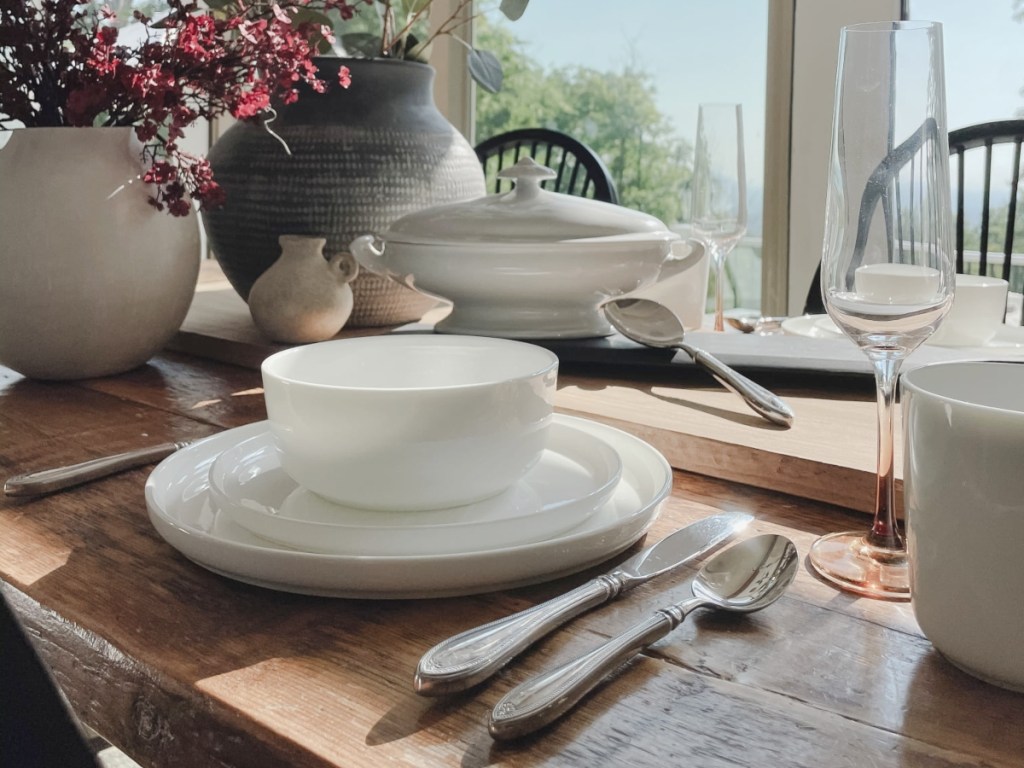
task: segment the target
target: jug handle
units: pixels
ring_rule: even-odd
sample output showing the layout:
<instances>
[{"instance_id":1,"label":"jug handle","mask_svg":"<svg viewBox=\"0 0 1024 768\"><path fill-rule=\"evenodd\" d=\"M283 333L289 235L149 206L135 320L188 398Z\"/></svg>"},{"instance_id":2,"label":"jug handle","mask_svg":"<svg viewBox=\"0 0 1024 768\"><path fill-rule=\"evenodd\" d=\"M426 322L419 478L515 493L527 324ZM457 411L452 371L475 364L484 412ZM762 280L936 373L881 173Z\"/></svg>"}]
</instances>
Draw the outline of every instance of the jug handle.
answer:
<instances>
[{"instance_id":1,"label":"jug handle","mask_svg":"<svg viewBox=\"0 0 1024 768\"><path fill-rule=\"evenodd\" d=\"M358 275L360 267L352 253L342 251L334 255L328 260L330 267L337 269L339 278L342 284L348 283L355 279Z\"/></svg>"}]
</instances>

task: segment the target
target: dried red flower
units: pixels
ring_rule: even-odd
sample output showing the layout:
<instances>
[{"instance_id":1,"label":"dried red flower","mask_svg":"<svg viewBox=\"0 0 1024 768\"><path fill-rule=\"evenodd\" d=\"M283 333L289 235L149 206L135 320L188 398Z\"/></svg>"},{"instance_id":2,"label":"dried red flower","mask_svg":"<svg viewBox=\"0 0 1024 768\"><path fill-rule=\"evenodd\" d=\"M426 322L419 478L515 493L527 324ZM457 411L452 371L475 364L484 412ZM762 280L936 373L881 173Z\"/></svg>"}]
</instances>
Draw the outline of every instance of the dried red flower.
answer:
<instances>
[{"instance_id":1,"label":"dried red flower","mask_svg":"<svg viewBox=\"0 0 1024 768\"><path fill-rule=\"evenodd\" d=\"M178 144L186 127L199 119L231 114L240 119L255 119L276 99L288 104L298 98L297 86L303 82L319 93L325 88L312 61L316 41L326 36L320 23L294 21L297 9L338 10L344 19L350 17L354 7L346 0L287 0L275 4L267 15L265 3L231 0L214 14L193 0L165 0L170 12L157 22L137 11L133 19L146 30L141 44L121 45L109 9L95 10L77 0L0 0L0 129L13 120L28 126L134 126L149 164L143 180L155 186L151 203L176 215L187 215L194 200L204 210L224 204L224 192L215 182L207 160L182 151ZM338 84L348 88L348 72L343 67Z\"/></svg>"}]
</instances>

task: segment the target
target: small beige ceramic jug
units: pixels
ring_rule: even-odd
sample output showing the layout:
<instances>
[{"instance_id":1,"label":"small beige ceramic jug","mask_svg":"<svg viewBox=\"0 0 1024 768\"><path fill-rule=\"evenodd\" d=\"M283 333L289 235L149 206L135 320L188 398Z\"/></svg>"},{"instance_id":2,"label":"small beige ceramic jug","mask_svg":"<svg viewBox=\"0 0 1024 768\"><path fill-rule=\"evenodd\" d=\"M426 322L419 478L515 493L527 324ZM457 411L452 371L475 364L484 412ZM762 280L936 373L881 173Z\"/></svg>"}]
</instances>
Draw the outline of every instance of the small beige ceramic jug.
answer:
<instances>
[{"instance_id":1,"label":"small beige ceramic jug","mask_svg":"<svg viewBox=\"0 0 1024 768\"><path fill-rule=\"evenodd\" d=\"M282 234L278 239L282 252L278 260L257 279L250 292L248 302L252 318L261 332L277 342L302 343L321 341L334 336L345 324L353 310L353 294L349 284L358 274L358 266L350 253L339 253L326 260L323 255L324 238Z\"/></svg>"}]
</instances>

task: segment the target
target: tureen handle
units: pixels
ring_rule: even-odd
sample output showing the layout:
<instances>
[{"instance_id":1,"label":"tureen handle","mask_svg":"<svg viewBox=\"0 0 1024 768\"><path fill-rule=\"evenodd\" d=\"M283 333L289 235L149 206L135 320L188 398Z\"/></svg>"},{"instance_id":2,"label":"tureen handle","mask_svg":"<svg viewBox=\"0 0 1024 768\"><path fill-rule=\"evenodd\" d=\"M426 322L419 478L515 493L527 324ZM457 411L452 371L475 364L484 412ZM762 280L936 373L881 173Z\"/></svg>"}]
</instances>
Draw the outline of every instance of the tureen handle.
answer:
<instances>
[{"instance_id":1,"label":"tureen handle","mask_svg":"<svg viewBox=\"0 0 1024 768\"><path fill-rule=\"evenodd\" d=\"M498 172L497 177L514 180L515 184L514 194L517 199L530 199L539 195L541 189L540 185L542 181L558 178L555 171L538 163L532 157L523 157L514 165Z\"/></svg>"},{"instance_id":2,"label":"tureen handle","mask_svg":"<svg viewBox=\"0 0 1024 768\"><path fill-rule=\"evenodd\" d=\"M359 266L373 273L383 277L392 277L392 276L384 261L384 242L374 235L365 235L357 238L350 245L350 251Z\"/></svg>"}]
</instances>

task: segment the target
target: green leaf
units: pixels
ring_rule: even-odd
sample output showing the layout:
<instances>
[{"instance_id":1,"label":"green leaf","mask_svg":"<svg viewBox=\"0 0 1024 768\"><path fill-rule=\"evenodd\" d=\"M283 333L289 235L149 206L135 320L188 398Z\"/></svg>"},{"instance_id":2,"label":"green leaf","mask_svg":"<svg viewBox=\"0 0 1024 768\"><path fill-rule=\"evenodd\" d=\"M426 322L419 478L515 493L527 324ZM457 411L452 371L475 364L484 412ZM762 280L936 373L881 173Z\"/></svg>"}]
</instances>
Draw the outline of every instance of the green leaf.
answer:
<instances>
[{"instance_id":1,"label":"green leaf","mask_svg":"<svg viewBox=\"0 0 1024 768\"><path fill-rule=\"evenodd\" d=\"M501 90L503 82L503 71L499 60L492 54L486 51L482 51L474 48L467 55L467 62L469 71L474 80L483 88L490 93L496 93Z\"/></svg>"},{"instance_id":2,"label":"green leaf","mask_svg":"<svg viewBox=\"0 0 1024 768\"><path fill-rule=\"evenodd\" d=\"M333 28L333 23L330 17L323 13L306 7L297 7L292 14L293 18L292 25L297 25L303 23L308 23L325 26Z\"/></svg>"},{"instance_id":3,"label":"green leaf","mask_svg":"<svg viewBox=\"0 0 1024 768\"><path fill-rule=\"evenodd\" d=\"M529 0L501 0L499 8L502 13L510 20L514 21L519 19L526 10Z\"/></svg>"},{"instance_id":4,"label":"green leaf","mask_svg":"<svg viewBox=\"0 0 1024 768\"><path fill-rule=\"evenodd\" d=\"M340 41L343 46L349 55L356 54L369 58L376 58L380 56L381 52L381 41L380 37L374 34L364 33L349 33L340 36Z\"/></svg>"}]
</instances>

